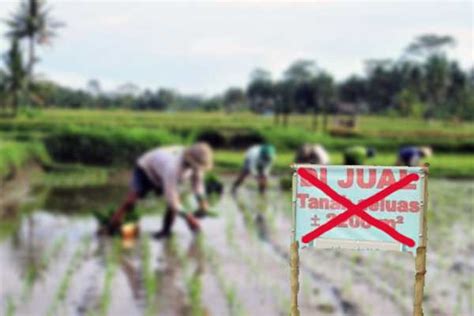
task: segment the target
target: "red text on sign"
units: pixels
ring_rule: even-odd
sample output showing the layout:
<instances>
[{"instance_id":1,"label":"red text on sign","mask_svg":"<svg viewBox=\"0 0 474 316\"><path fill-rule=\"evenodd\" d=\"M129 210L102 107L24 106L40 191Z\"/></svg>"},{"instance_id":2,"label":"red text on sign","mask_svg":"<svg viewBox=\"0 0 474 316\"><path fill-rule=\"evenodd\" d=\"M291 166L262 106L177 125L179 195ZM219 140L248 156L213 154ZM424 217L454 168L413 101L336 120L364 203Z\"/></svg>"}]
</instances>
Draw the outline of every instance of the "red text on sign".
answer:
<instances>
[{"instance_id":1,"label":"red text on sign","mask_svg":"<svg viewBox=\"0 0 474 316\"><path fill-rule=\"evenodd\" d=\"M374 203L366 209L370 211L393 212L410 212L415 213L420 211L421 209L420 203L418 201L392 200L384 199L384 200ZM342 210L346 208L339 203L333 200L327 198L321 197L310 197L310 195L305 193L299 193L296 195L299 208L313 210L317 209L322 210Z\"/></svg>"},{"instance_id":2,"label":"red text on sign","mask_svg":"<svg viewBox=\"0 0 474 316\"><path fill-rule=\"evenodd\" d=\"M358 187L362 189L370 189L374 188L381 189L388 187L400 179L405 177L408 173L406 169L399 169L397 177L391 169L385 169L377 176L377 169L373 168L364 169L362 168L347 168L344 177L338 180L337 183L340 188L347 188ZM314 169L307 169L309 174L313 175L321 181L327 184L327 169L323 167L319 168L319 173ZM312 185L302 177L300 185L303 187L309 187ZM402 189L416 190L416 183L411 183Z\"/></svg>"}]
</instances>

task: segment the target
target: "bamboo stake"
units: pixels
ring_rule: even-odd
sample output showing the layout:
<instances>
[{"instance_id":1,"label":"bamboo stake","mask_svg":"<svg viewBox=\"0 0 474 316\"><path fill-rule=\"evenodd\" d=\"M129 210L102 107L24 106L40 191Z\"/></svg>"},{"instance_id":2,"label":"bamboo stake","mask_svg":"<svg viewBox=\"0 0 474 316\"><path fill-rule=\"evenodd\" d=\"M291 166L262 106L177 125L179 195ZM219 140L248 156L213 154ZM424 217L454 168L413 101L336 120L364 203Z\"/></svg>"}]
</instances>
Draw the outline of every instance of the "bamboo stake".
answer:
<instances>
[{"instance_id":1,"label":"bamboo stake","mask_svg":"<svg viewBox=\"0 0 474 316\"><path fill-rule=\"evenodd\" d=\"M292 200L293 223L292 240L290 248L290 279L291 295L291 299L290 316L298 316L300 315L298 307L299 278L299 248L298 241L296 241L296 177L296 173L294 173L292 180L292 191L293 195Z\"/></svg>"},{"instance_id":2,"label":"bamboo stake","mask_svg":"<svg viewBox=\"0 0 474 316\"><path fill-rule=\"evenodd\" d=\"M423 308L422 304L423 300L426 269L426 258L427 236L427 218L428 194L428 175L429 171L428 166L430 166L426 164L423 171L424 173L424 201L423 208L421 233L420 244L416 251L415 268L416 269L414 291L414 305L413 316L423 316Z\"/></svg>"},{"instance_id":3,"label":"bamboo stake","mask_svg":"<svg viewBox=\"0 0 474 316\"><path fill-rule=\"evenodd\" d=\"M290 316L298 316L300 315L298 307L298 303L299 281L299 247L297 241L293 241L290 248L291 252L290 254L291 280L290 279L291 285L291 303Z\"/></svg>"}]
</instances>

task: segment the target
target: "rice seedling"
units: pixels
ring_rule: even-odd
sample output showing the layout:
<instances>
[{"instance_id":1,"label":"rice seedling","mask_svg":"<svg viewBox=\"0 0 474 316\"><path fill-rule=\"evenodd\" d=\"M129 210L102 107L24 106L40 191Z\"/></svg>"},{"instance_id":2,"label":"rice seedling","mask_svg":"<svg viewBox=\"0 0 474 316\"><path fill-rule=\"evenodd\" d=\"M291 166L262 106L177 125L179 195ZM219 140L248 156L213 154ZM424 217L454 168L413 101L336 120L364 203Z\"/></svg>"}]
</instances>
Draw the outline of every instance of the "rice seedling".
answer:
<instances>
[{"instance_id":1,"label":"rice seedling","mask_svg":"<svg viewBox=\"0 0 474 316\"><path fill-rule=\"evenodd\" d=\"M49 266L52 259L56 258L62 249L64 245L65 241L65 237L62 237L55 239L51 247L51 248L44 252L42 256L38 265L29 267L25 277L23 280L23 284L20 297L23 302L26 301L31 291L32 286L37 279L39 275L40 271L44 271L48 269Z\"/></svg>"},{"instance_id":2,"label":"rice seedling","mask_svg":"<svg viewBox=\"0 0 474 316\"><path fill-rule=\"evenodd\" d=\"M16 307L12 298L10 297L12 296L8 296L7 299L6 312L6 316L13 316L15 315Z\"/></svg>"},{"instance_id":3,"label":"rice seedling","mask_svg":"<svg viewBox=\"0 0 474 316\"><path fill-rule=\"evenodd\" d=\"M121 242L119 238L114 238L112 242L111 248L107 254L106 252L106 264L102 292L100 296L98 306L98 310L91 310L86 314L89 316L106 316L111 302L112 294L112 282L116 272L119 257L121 249Z\"/></svg>"},{"instance_id":4,"label":"rice seedling","mask_svg":"<svg viewBox=\"0 0 474 316\"><path fill-rule=\"evenodd\" d=\"M234 213L229 212L225 212L226 214L226 222L225 231L227 243L232 247L234 248L237 246L234 239L235 227L235 217Z\"/></svg>"},{"instance_id":5,"label":"rice seedling","mask_svg":"<svg viewBox=\"0 0 474 316\"><path fill-rule=\"evenodd\" d=\"M23 304L28 300L32 287L34 283L37 279L41 270L44 271L48 269L51 259L55 258L59 253L64 245L65 240L64 236L55 240L50 248L44 253L40 260L39 264L35 266L30 266L22 282L22 288L20 294L20 299ZM6 315L14 315L16 310L16 304L15 299L8 295L6 309Z\"/></svg>"},{"instance_id":6,"label":"rice seedling","mask_svg":"<svg viewBox=\"0 0 474 316\"><path fill-rule=\"evenodd\" d=\"M169 249L171 254L177 259L179 264L183 269L184 270L187 268L188 262L185 255L181 250L180 252L180 247L177 239L175 236L171 236L171 238L169 238Z\"/></svg>"},{"instance_id":7,"label":"rice seedling","mask_svg":"<svg viewBox=\"0 0 474 316\"><path fill-rule=\"evenodd\" d=\"M202 281L200 276L198 273L194 273L187 279L186 283L187 291L191 308L191 315L195 316L199 316L204 315L204 312L201 300L202 294Z\"/></svg>"},{"instance_id":8,"label":"rice seedling","mask_svg":"<svg viewBox=\"0 0 474 316\"><path fill-rule=\"evenodd\" d=\"M149 315L156 314L157 310L157 306L155 298L156 294L157 286L157 279L152 266L151 265L152 260L151 257L151 250L149 236L144 236L142 240L141 248L142 256L142 267L143 279L145 291L145 296L146 306L145 315Z\"/></svg>"},{"instance_id":9,"label":"rice seedling","mask_svg":"<svg viewBox=\"0 0 474 316\"><path fill-rule=\"evenodd\" d=\"M463 300L462 296L462 292L460 291L458 291L458 294L456 296L456 304L454 308L453 315L456 316L461 315L462 305Z\"/></svg>"},{"instance_id":10,"label":"rice seedling","mask_svg":"<svg viewBox=\"0 0 474 316\"><path fill-rule=\"evenodd\" d=\"M82 258L92 238L88 237L83 239L74 252L66 268L66 270L61 280L58 288L56 292L52 303L48 309L47 315L51 316L56 314L56 310L61 303L65 301L70 285L71 280L73 276L74 271L79 267Z\"/></svg>"},{"instance_id":11,"label":"rice seedling","mask_svg":"<svg viewBox=\"0 0 474 316\"><path fill-rule=\"evenodd\" d=\"M201 256L205 254L204 243L204 238L203 234L198 234L193 242L195 242L195 249L197 253L194 255L198 261L195 269L191 270L190 265L186 257L186 255L177 244L176 240L171 240L172 252L177 259L185 275L189 275L185 279L185 284L191 315L196 316L204 315L204 308L202 304L202 292L203 288L201 276L201 269L199 261Z\"/></svg>"},{"instance_id":12,"label":"rice seedling","mask_svg":"<svg viewBox=\"0 0 474 316\"><path fill-rule=\"evenodd\" d=\"M223 273L221 267L217 261L217 255L214 250L208 246L202 249L206 250L205 251L205 255L208 260L209 264L210 264L218 282L219 286L221 290L225 295L229 312L231 316L235 316L246 315L242 305L237 296L237 293L235 285L229 281Z\"/></svg>"},{"instance_id":13,"label":"rice seedling","mask_svg":"<svg viewBox=\"0 0 474 316\"><path fill-rule=\"evenodd\" d=\"M242 214L246 229L249 231L249 235L252 239L256 239L258 235L258 229L254 216L247 206L244 201L238 198L236 198L236 204L241 214Z\"/></svg>"}]
</instances>

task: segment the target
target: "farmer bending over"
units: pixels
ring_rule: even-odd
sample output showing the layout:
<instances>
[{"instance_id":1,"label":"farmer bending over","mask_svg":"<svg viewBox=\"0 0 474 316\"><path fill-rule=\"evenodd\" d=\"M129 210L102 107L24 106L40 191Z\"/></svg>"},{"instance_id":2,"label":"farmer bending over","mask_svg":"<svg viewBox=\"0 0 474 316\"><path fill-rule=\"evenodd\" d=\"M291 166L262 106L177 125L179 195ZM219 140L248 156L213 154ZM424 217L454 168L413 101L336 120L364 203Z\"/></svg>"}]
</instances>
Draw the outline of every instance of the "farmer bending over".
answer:
<instances>
[{"instance_id":1,"label":"farmer bending over","mask_svg":"<svg viewBox=\"0 0 474 316\"><path fill-rule=\"evenodd\" d=\"M315 164L326 165L330 163L330 159L329 155L323 146L318 144L313 145L309 144L304 144L297 150L295 158L295 163L304 163Z\"/></svg>"},{"instance_id":2,"label":"farmer bending over","mask_svg":"<svg viewBox=\"0 0 474 316\"><path fill-rule=\"evenodd\" d=\"M399 151L396 164L400 166L407 166L412 167L419 166L421 159L429 157L432 155L432 149L429 147L425 147L408 146L406 147L402 147Z\"/></svg>"},{"instance_id":3,"label":"farmer bending over","mask_svg":"<svg viewBox=\"0 0 474 316\"><path fill-rule=\"evenodd\" d=\"M235 182L234 183L232 188L232 192L235 193L238 188L243 182L248 175L256 176L258 183L259 191L262 195L266 191L267 183L267 179L269 175L271 169L272 163L275 157L275 148L271 145L254 145L248 149L245 155L244 166Z\"/></svg>"},{"instance_id":4,"label":"farmer bending over","mask_svg":"<svg viewBox=\"0 0 474 316\"><path fill-rule=\"evenodd\" d=\"M134 207L137 200L145 197L148 192L153 190L159 195L164 194L167 205L167 207L163 220L162 230L152 235L156 238L168 237L171 233L171 229L177 214L182 215L185 219L189 227L193 232L197 232L201 229L197 217L206 215L208 204L206 199L203 178L204 172L212 168L213 164L213 156L211 148L206 143L198 143L186 148L179 146L157 148L147 152L138 158L133 174L129 192L126 199L121 206L115 213L111 219L110 228L112 231L118 228L122 222L125 213L131 211ZM178 187L186 177L190 179L192 186L192 190L195 195L199 205L199 209L193 215L184 213L182 204L180 198Z\"/></svg>"},{"instance_id":5,"label":"farmer bending over","mask_svg":"<svg viewBox=\"0 0 474 316\"><path fill-rule=\"evenodd\" d=\"M355 146L347 148L343 153L344 159L344 164L347 165L364 165L367 159L370 158L374 157L376 153L375 149L370 147L369 148L362 146Z\"/></svg>"}]
</instances>

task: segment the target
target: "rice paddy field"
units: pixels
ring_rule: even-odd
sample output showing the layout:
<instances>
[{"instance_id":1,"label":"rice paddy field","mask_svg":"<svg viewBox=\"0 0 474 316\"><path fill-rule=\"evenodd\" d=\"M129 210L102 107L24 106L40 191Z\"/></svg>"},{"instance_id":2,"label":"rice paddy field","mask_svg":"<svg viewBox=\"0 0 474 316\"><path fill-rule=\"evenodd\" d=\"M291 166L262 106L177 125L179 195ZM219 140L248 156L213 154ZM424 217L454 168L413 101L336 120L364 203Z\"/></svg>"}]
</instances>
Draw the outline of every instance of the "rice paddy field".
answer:
<instances>
[{"instance_id":1,"label":"rice paddy field","mask_svg":"<svg viewBox=\"0 0 474 316\"><path fill-rule=\"evenodd\" d=\"M149 235L160 228L164 205L162 199L151 196L139 204L141 236L133 240L96 236L97 224L90 211L118 204L126 190L128 171L105 171L100 168L68 168L47 173L30 170L3 187L0 244L0 306L2 315L288 315L290 301L289 268L289 246L291 227L290 197L288 192L281 191L276 177L271 179L271 187L266 198L258 196L255 183L249 181L234 197L227 192L234 175L223 176L226 192L212 200L212 210L218 213L217 217L203 219L203 232L197 235L190 233L183 221L177 221L172 239L156 241ZM393 252L325 250L307 249L301 252L300 291L300 310L302 315L411 315L414 278L414 259L410 254ZM428 223L429 239L424 307L426 315L471 315L473 310L474 254L473 205L474 181L434 179L429 184L430 196ZM191 210L194 200L185 193L184 200Z\"/></svg>"},{"instance_id":2,"label":"rice paddy field","mask_svg":"<svg viewBox=\"0 0 474 316\"><path fill-rule=\"evenodd\" d=\"M427 270L423 303L426 316L457 316L474 315L474 217L473 211L474 177L474 125L470 122L421 121L415 119L361 116L356 130L322 129L321 123L313 130L311 116L292 116L288 127L274 126L272 117L241 113L163 113L120 111L46 109L37 113L12 119L0 118L0 315L120 315L266 315L288 315L290 306L290 286L289 251L291 232L291 199L287 184L296 147L306 142L321 143L327 147L333 164L342 164L341 149L353 145L375 146L379 154L369 163L376 165L394 165L398 146L432 144L435 155L426 161L430 163ZM211 198L211 209L218 216L202 219L202 233L193 236L182 219L177 220L172 238L156 241L151 235L160 229L165 206L162 198L151 195L138 204L140 235L134 239L98 236L95 212L116 208L126 194L133 160L145 150L158 145L189 144L197 141L209 141L215 149L216 173L224 183L224 194ZM300 254L300 286L299 299L301 315L394 316L412 314L415 259L408 253L367 251L303 249ZM230 194L230 186L242 164L245 147L256 142L269 142L278 148L268 195L259 196L255 181L250 178L235 196ZM184 190L182 198L189 212L196 207L194 199Z\"/></svg>"}]
</instances>

